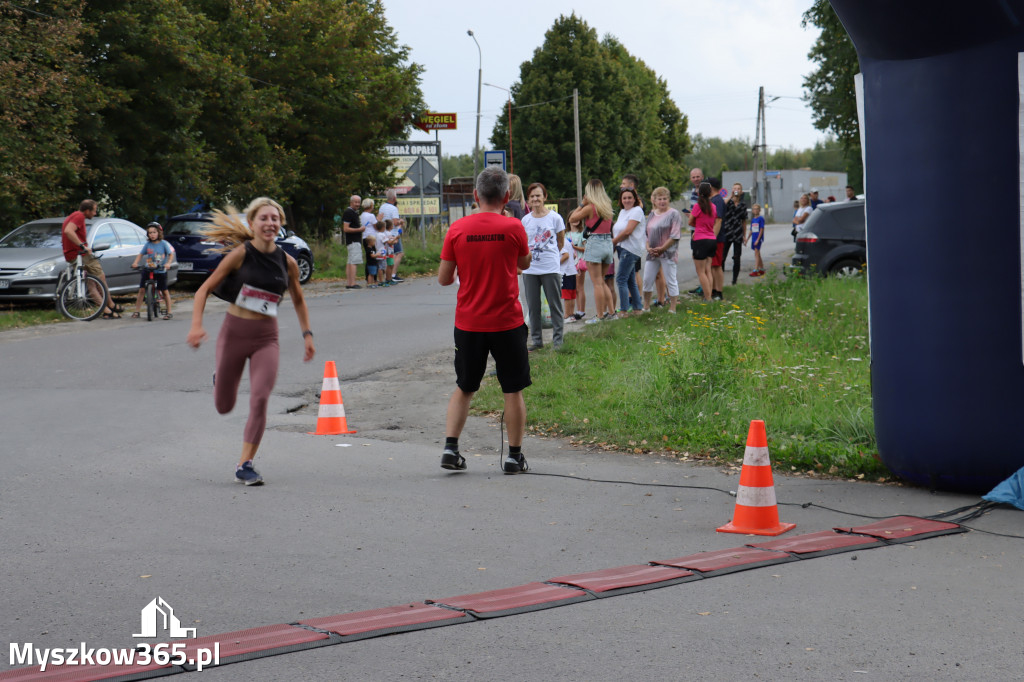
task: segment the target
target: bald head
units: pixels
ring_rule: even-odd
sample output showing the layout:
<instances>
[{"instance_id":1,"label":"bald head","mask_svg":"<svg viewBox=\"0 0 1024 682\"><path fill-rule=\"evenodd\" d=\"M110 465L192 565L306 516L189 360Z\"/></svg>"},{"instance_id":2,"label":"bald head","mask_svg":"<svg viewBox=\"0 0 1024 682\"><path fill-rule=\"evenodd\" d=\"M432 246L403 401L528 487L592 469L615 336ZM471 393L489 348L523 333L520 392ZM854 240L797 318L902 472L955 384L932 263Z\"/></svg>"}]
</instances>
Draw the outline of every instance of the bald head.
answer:
<instances>
[{"instance_id":1,"label":"bald head","mask_svg":"<svg viewBox=\"0 0 1024 682\"><path fill-rule=\"evenodd\" d=\"M691 183L696 187L700 185L700 183L704 181L704 174L700 168L693 168L690 173L690 179Z\"/></svg>"},{"instance_id":2,"label":"bald head","mask_svg":"<svg viewBox=\"0 0 1024 682\"><path fill-rule=\"evenodd\" d=\"M361 198L357 195L352 195L350 198L350 207L354 209L359 209L361 204Z\"/></svg>"}]
</instances>

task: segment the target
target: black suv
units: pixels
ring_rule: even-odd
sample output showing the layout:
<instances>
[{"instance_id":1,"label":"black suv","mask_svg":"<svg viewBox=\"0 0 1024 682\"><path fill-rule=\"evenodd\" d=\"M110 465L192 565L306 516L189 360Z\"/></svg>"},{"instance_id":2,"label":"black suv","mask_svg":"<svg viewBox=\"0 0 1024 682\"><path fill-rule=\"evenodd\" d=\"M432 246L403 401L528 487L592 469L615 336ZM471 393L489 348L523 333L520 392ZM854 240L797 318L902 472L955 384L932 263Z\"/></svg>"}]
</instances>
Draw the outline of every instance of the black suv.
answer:
<instances>
[{"instance_id":1,"label":"black suv","mask_svg":"<svg viewBox=\"0 0 1024 682\"><path fill-rule=\"evenodd\" d=\"M214 271L224 255L215 251L220 244L207 240L200 230L212 221L212 213L190 213L175 216L168 219L164 226L166 239L175 249L180 278L197 277L205 277ZM312 252L307 243L293 232L282 228L275 242L297 261L300 275L300 283L305 284L311 279L314 268L314 260Z\"/></svg>"},{"instance_id":2,"label":"black suv","mask_svg":"<svg viewBox=\"0 0 1024 682\"><path fill-rule=\"evenodd\" d=\"M866 268L865 200L858 199L846 202L821 204L814 210L797 235L796 244L791 269L804 274L816 273L832 276L849 276L859 274Z\"/></svg>"}]
</instances>

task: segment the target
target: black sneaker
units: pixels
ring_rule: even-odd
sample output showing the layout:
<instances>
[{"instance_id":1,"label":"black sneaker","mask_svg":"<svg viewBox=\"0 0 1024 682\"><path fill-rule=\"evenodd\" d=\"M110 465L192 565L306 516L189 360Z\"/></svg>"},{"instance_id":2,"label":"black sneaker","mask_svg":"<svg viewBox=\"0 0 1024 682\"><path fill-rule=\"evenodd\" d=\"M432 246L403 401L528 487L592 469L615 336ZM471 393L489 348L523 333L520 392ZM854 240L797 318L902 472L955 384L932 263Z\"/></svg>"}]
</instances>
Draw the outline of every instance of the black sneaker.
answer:
<instances>
[{"instance_id":1,"label":"black sneaker","mask_svg":"<svg viewBox=\"0 0 1024 682\"><path fill-rule=\"evenodd\" d=\"M345 289L359 289L363 288L359 285L358 284L354 285L346 285Z\"/></svg>"},{"instance_id":2,"label":"black sneaker","mask_svg":"<svg viewBox=\"0 0 1024 682\"><path fill-rule=\"evenodd\" d=\"M701 286L697 286L697 287L687 292L688 293L692 295L702 296L703 294L703 290Z\"/></svg>"},{"instance_id":3,"label":"black sneaker","mask_svg":"<svg viewBox=\"0 0 1024 682\"><path fill-rule=\"evenodd\" d=\"M529 469L525 456L520 453L519 455L508 454L505 459L502 466L503 472L506 474L515 474L527 472Z\"/></svg>"},{"instance_id":4,"label":"black sneaker","mask_svg":"<svg viewBox=\"0 0 1024 682\"><path fill-rule=\"evenodd\" d=\"M723 299L723 295L721 291L713 290L712 293L712 300L722 301Z\"/></svg>"},{"instance_id":5,"label":"black sneaker","mask_svg":"<svg viewBox=\"0 0 1024 682\"><path fill-rule=\"evenodd\" d=\"M527 347L528 352L534 352L542 349L544 345L540 344L532 344Z\"/></svg>"},{"instance_id":6,"label":"black sneaker","mask_svg":"<svg viewBox=\"0 0 1024 682\"><path fill-rule=\"evenodd\" d=\"M252 460L249 460L236 468L235 479L238 482L243 483L247 486L258 485L262 485L263 481L262 476L254 469Z\"/></svg>"},{"instance_id":7,"label":"black sneaker","mask_svg":"<svg viewBox=\"0 0 1024 682\"><path fill-rule=\"evenodd\" d=\"M402 282L405 280L404 279L397 276L393 276L392 278L392 282Z\"/></svg>"},{"instance_id":8,"label":"black sneaker","mask_svg":"<svg viewBox=\"0 0 1024 682\"><path fill-rule=\"evenodd\" d=\"M442 455L441 462L441 467L446 470L463 471L467 469L466 461L459 453L448 448L445 448Z\"/></svg>"}]
</instances>

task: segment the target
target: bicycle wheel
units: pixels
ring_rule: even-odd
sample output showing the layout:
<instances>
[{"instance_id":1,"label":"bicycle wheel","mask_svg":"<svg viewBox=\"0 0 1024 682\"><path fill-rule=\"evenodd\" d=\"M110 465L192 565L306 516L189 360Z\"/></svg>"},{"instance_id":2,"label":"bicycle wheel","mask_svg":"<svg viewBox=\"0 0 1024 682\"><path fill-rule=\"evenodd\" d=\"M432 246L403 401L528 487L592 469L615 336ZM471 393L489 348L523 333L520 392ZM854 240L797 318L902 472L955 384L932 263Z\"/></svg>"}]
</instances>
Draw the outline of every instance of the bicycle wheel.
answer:
<instances>
[{"instance_id":1,"label":"bicycle wheel","mask_svg":"<svg viewBox=\"0 0 1024 682\"><path fill-rule=\"evenodd\" d=\"M147 320L151 321L158 316L159 313L156 287L155 283L151 281L147 281L145 293L147 312Z\"/></svg>"},{"instance_id":2,"label":"bicycle wheel","mask_svg":"<svg viewBox=\"0 0 1024 682\"><path fill-rule=\"evenodd\" d=\"M104 312L107 290L103 282L93 275L84 275L80 281L74 277L69 278L61 287L57 294L57 308L66 317L73 320L86 321L94 319ZM95 301L90 295L91 288L99 292L99 302Z\"/></svg>"}]
</instances>

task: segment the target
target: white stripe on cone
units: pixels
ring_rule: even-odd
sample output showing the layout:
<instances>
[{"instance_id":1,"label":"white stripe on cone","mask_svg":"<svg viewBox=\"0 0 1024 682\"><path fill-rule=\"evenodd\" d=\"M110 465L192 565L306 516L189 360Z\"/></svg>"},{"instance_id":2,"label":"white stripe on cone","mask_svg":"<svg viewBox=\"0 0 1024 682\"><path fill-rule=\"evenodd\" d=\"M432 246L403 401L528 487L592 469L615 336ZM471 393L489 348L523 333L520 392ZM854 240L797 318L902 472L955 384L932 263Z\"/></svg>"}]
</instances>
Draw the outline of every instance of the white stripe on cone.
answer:
<instances>
[{"instance_id":1,"label":"white stripe on cone","mask_svg":"<svg viewBox=\"0 0 1024 682\"><path fill-rule=\"evenodd\" d=\"M769 452L767 447L758 447L746 446L743 464L755 466L770 466L770 461Z\"/></svg>"},{"instance_id":2,"label":"white stripe on cone","mask_svg":"<svg viewBox=\"0 0 1024 682\"><path fill-rule=\"evenodd\" d=\"M325 404L321 403L318 414L318 418L345 418L345 413L343 404Z\"/></svg>"},{"instance_id":3,"label":"white stripe on cone","mask_svg":"<svg viewBox=\"0 0 1024 682\"><path fill-rule=\"evenodd\" d=\"M322 385L322 391L340 391L340 380L336 377L324 377Z\"/></svg>"},{"instance_id":4,"label":"white stripe on cone","mask_svg":"<svg viewBox=\"0 0 1024 682\"><path fill-rule=\"evenodd\" d=\"M776 499L774 487L752 487L739 485L737 492L737 504L752 507L772 507L776 506Z\"/></svg>"}]
</instances>

